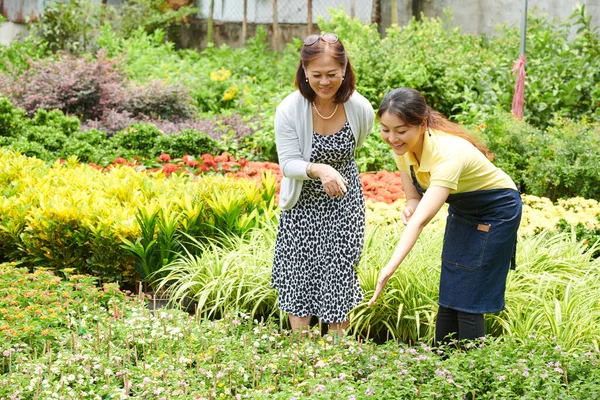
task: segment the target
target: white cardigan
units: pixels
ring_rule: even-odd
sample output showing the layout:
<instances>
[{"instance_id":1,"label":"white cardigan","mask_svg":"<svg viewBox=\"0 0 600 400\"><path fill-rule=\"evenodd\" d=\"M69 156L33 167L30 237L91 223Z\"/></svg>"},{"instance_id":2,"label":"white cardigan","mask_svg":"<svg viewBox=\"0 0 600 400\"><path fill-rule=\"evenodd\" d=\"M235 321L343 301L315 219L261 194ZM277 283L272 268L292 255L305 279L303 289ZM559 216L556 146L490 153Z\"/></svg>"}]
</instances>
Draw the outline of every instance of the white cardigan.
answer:
<instances>
[{"instance_id":1,"label":"white cardigan","mask_svg":"<svg viewBox=\"0 0 600 400\"><path fill-rule=\"evenodd\" d=\"M295 91L286 97L277 108L275 118L275 128L276 144L280 168L283 175L281 185L279 203L281 210L288 210L294 207L300 195L304 180L310 179L305 172L311 155L313 126L311 104L308 100L301 95L299 91ZM374 111L368 100L359 93L355 91L347 102L343 104L348 121L356 140L356 148L360 147L368 134L372 131L374 122Z\"/></svg>"}]
</instances>

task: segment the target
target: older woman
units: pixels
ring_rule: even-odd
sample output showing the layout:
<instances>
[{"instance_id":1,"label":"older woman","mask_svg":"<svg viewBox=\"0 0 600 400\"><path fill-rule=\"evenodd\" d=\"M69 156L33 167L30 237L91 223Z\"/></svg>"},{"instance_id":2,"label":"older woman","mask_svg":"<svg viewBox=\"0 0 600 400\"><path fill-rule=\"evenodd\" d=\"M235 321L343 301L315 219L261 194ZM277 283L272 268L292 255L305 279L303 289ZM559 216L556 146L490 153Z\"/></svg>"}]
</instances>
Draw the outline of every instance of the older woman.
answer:
<instances>
[{"instance_id":1,"label":"older woman","mask_svg":"<svg viewBox=\"0 0 600 400\"><path fill-rule=\"evenodd\" d=\"M278 290L278 304L281 310L288 313L292 330L300 330L309 325L311 316L317 316L333 330L339 333L348 326L348 313L364 299L355 269L361 258L364 240L365 218L364 199L357 166L354 159L355 150L373 129L374 112L370 103L355 90L355 77L343 45L335 34L310 35L303 41L295 83L298 90L286 97L277 108L275 120L276 142L280 166L284 177L281 184L280 199L281 213L275 251L271 285Z\"/></svg>"}]
</instances>

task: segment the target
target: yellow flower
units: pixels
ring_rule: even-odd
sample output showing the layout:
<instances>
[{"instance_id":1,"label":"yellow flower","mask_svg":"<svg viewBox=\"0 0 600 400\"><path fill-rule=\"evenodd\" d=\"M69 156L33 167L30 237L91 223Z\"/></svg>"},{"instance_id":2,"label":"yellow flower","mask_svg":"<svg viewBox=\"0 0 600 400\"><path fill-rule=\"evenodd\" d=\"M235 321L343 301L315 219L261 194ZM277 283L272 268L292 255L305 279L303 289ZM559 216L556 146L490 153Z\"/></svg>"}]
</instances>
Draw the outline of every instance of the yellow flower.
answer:
<instances>
[{"instance_id":1,"label":"yellow flower","mask_svg":"<svg viewBox=\"0 0 600 400\"><path fill-rule=\"evenodd\" d=\"M238 87L236 86L231 86L225 91L223 97L223 101L228 101L232 100L235 96L238 90Z\"/></svg>"},{"instance_id":2,"label":"yellow flower","mask_svg":"<svg viewBox=\"0 0 600 400\"><path fill-rule=\"evenodd\" d=\"M231 71L227 70L222 67L217 71L212 71L210 74L210 80L213 81L223 81L231 76Z\"/></svg>"}]
</instances>

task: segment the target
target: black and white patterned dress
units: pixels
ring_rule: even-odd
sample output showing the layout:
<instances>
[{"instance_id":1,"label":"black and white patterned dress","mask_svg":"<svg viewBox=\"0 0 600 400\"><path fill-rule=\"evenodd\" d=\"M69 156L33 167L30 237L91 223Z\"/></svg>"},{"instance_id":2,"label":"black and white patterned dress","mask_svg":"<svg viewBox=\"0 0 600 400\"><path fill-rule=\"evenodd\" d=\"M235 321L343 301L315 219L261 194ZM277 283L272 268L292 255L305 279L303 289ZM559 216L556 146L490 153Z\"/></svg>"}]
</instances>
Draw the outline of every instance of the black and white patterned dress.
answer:
<instances>
[{"instance_id":1,"label":"black and white patterned dress","mask_svg":"<svg viewBox=\"0 0 600 400\"><path fill-rule=\"evenodd\" d=\"M278 290L278 306L283 311L299 317L316 316L324 323L337 323L346 321L351 310L362 302L363 296L355 268L360 260L364 243L365 215L364 197L356 163L354 159L355 139L347 121L339 132L326 136L313 132L310 162L328 164L336 169L348 181L347 192L343 198L329 198L319 179L304 181L298 202L292 209L281 212L275 251L271 285Z\"/></svg>"}]
</instances>

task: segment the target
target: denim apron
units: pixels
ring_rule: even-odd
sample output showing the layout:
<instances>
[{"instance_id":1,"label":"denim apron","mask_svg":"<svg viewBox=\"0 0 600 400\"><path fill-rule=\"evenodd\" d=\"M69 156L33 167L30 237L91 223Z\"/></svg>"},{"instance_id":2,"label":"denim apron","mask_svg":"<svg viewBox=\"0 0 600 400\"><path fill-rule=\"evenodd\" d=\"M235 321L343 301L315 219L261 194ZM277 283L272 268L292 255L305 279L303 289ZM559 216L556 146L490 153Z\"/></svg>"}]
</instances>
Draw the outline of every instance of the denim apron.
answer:
<instances>
[{"instance_id":1,"label":"denim apron","mask_svg":"<svg viewBox=\"0 0 600 400\"><path fill-rule=\"evenodd\" d=\"M504 297L507 277L509 269L515 269L517 234L522 212L522 204L519 192L513 189L491 189L487 190L450 194L446 202L449 204L442 254L442 264L440 280L439 306L473 314L495 313L503 310L505 305ZM425 191L420 187L411 165L411 177L417 192L422 195Z\"/></svg>"}]
</instances>

